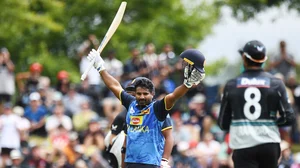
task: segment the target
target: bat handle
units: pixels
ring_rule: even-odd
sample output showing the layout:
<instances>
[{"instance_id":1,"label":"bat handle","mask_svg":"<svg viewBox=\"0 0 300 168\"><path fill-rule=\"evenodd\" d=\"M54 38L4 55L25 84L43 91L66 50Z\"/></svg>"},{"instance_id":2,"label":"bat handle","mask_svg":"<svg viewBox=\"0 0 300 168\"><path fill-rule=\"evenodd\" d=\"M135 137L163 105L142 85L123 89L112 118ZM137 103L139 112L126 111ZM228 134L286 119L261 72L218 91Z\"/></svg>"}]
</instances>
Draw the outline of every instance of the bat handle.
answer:
<instances>
[{"instance_id":1,"label":"bat handle","mask_svg":"<svg viewBox=\"0 0 300 168\"><path fill-rule=\"evenodd\" d=\"M95 59L93 59L92 63L91 61L88 67L84 72L81 77L81 79L83 82L86 78L88 74L88 73L91 69L92 68L95 61Z\"/></svg>"}]
</instances>

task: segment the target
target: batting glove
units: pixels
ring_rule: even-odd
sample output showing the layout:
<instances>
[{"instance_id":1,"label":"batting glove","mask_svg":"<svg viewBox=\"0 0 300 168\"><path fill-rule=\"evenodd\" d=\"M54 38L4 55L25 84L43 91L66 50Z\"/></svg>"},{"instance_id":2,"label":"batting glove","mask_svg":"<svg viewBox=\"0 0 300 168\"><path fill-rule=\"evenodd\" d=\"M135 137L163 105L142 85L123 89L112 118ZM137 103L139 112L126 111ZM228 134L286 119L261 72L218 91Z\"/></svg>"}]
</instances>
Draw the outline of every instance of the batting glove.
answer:
<instances>
[{"instance_id":1,"label":"batting glove","mask_svg":"<svg viewBox=\"0 0 300 168\"><path fill-rule=\"evenodd\" d=\"M171 168L169 165L169 161L167 159L163 158L162 157L161 164L160 168Z\"/></svg>"},{"instance_id":2,"label":"batting glove","mask_svg":"<svg viewBox=\"0 0 300 168\"><path fill-rule=\"evenodd\" d=\"M104 63L105 63L100 55L101 54L94 49L91 50L87 57L87 59L91 62L95 61L94 62L94 64L93 65L95 69L99 72L104 71L102 70L106 70L105 69Z\"/></svg>"},{"instance_id":3,"label":"batting glove","mask_svg":"<svg viewBox=\"0 0 300 168\"><path fill-rule=\"evenodd\" d=\"M192 82L193 80L194 85L198 85L205 77L205 73L202 73L196 69L195 68L192 72L191 76Z\"/></svg>"},{"instance_id":4,"label":"batting glove","mask_svg":"<svg viewBox=\"0 0 300 168\"><path fill-rule=\"evenodd\" d=\"M194 85L198 85L205 77L205 73L202 73L200 72L196 69L194 68L190 73L190 66L186 66L184 70L184 84L187 88L191 88Z\"/></svg>"}]
</instances>

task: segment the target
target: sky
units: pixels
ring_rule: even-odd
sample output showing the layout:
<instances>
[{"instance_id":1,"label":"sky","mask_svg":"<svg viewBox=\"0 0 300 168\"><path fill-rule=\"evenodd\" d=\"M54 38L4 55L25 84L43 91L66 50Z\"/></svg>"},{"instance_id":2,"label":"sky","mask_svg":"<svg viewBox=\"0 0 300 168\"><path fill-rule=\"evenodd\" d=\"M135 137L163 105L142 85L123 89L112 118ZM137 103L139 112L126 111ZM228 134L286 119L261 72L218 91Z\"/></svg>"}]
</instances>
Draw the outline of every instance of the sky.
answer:
<instances>
[{"instance_id":1,"label":"sky","mask_svg":"<svg viewBox=\"0 0 300 168\"><path fill-rule=\"evenodd\" d=\"M287 51L292 54L297 62L300 63L300 13L294 10L289 11L285 5L283 5L278 8L271 8L258 14L255 18L245 22L240 22L231 16L231 10L227 7L222 8L222 17L219 23L214 26L212 34L207 36L199 45L199 49L206 57L207 63L213 62L225 56L226 56L228 61L235 63L241 59L237 51L238 49L243 47L246 42L254 39L262 42L266 47L269 58L271 59L273 54L278 53L279 49L279 43L281 40L285 40L287 45Z\"/></svg>"}]
</instances>

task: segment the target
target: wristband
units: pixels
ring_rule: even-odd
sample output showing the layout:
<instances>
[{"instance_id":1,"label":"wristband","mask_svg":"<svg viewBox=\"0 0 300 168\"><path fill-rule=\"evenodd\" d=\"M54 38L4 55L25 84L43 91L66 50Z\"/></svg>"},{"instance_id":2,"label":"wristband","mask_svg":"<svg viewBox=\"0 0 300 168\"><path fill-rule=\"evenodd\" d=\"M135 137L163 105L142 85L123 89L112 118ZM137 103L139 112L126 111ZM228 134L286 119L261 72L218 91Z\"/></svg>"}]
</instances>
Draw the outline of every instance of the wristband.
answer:
<instances>
[{"instance_id":1,"label":"wristband","mask_svg":"<svg viewBox=\"0 0 300 168\"><path fill-rule=\"evenodd\" d=\"M162 158L162 161L169 162L169 160L165 158Z\"/></svg>"},{"instance_id":2,"label":"wristband","mask_svg":"<svg viewBox=\"0 0 300 168\"><path fill-rule=\"evenodd\" d=\"M162 158L161 161L160 168L172 168L169 166L169 162L168 159L164 158Z\"/></svg>"}]
</instances>

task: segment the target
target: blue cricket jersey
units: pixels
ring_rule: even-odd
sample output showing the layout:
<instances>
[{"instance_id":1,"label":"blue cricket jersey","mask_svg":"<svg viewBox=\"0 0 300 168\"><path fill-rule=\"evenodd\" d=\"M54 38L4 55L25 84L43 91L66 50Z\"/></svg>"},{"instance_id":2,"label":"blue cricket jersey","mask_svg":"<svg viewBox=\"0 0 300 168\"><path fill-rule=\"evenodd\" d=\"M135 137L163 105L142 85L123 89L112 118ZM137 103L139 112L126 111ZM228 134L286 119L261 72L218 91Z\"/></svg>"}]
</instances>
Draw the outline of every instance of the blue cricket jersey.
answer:
<instances>
[{"instance_id":1,"label":"blue cricket jersey","mask_svg":"<svg viewBox=\"0 0 300 168\"><path fill-rule=\"evenodd\" d=\"M164 100L154 101L142 109L137 108L137 103L134 97L130 96L125 92L122 92L120 97L123 105L127 108L128 111L126 116L126 120L127 128L125 131L127 135L126 153L125 160L126 163L137 163L155 165L160 166L160 164L164 148L165 140L161 131L172 127L169 116L167 116L168 112L164 107ZM158 119L158 112L155 112L155 110L160 110L160 113L163 113L163 118L168 120Z\"/></svg>"}]
</instances>

